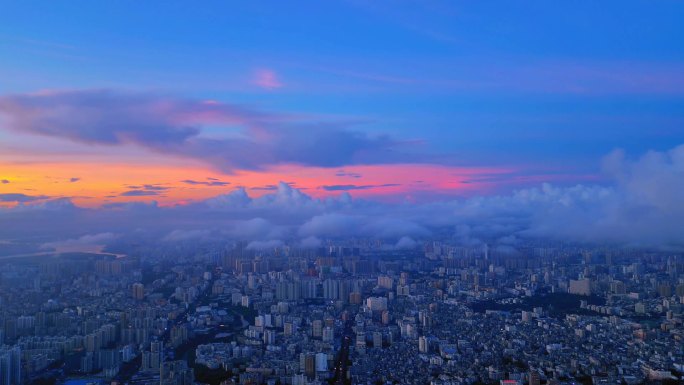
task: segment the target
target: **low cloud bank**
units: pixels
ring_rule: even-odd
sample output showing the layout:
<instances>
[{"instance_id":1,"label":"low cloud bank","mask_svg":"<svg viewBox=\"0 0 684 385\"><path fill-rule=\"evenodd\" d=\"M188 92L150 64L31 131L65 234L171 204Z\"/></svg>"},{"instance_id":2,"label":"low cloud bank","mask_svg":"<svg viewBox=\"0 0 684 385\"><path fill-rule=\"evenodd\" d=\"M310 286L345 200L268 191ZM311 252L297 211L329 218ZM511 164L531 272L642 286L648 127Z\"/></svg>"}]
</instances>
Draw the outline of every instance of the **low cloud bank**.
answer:
<instances>
[{"instance_id":1,"label":"low cloud bank","mask_svg":"<svg viewBox=\"0 0 684 385\"><path fill-rule=\"evenodd\" d=\"M518 190L506 195L485 196L420 204L392 204L354 199L347 192L329 199L316 199L282 182L273 192L259 197L252 197L243 189L185 206L161 207L153 203L116 204L96 209L87 209L75 206L67 199L39 201L13 197L18 203L14 208L0 208L0 220L13 225L0 228L0 238L40 237L53 240L76 239L87 234L114 234L145 233L164 242L234 239L248 241L252 249L270 248L285 242L293 242L309 248L321 245L322 239L350 237L379 237L398 248L411 248L422 239L430 237L447 237L464 244L475 244L486 241L514 250L514 246L525 239L542 239L664 248L684 249L684 144L665 152L650 152L631 160L621 151L614 151L603 159L603 170L612 182L605 185L577 185L565 188L544 183L538 187Z\"/></svg>"}]
</instances>

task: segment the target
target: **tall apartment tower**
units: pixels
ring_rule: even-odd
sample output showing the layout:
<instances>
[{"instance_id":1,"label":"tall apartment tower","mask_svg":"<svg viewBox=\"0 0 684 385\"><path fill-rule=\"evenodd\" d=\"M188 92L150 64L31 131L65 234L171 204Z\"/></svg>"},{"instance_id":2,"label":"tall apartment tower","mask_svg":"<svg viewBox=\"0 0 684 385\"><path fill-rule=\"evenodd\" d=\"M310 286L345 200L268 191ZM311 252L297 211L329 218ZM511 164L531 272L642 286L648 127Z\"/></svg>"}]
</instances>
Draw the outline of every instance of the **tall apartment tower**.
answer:
<instances>
[{"instance_id":1,"label":"tall apartment tower","mask_svg":"<svg viewBox=\"0 0 684 385\"><path fill-rule=\"evenodd\" d=\"M131 288L131 294L133 298L137 300L143 300L145 295L144 290L144 285L141 283L134 283Z\"/></svg>"},{"instance_id":2,"label":"tall apartment tower","mask_svg":"<svg viewBox=\"0 0 684 385\"><path fill-rule=\"evenodd\" d=\"M21 385L21 350L19 346L0 346L0 385Z\"/></svg>"},{"instance_id":3,"label":"tall apartment tower","mask_svg":"<svg viewBox=\"0 0 684 385\"><path fill-rule=\"evenodd\" d=\"M541 382L539 373L536 371L530 371L528 377L529 379L528 384L531 385L540 385L540 381Z\"/></svg>"}]
</instances>

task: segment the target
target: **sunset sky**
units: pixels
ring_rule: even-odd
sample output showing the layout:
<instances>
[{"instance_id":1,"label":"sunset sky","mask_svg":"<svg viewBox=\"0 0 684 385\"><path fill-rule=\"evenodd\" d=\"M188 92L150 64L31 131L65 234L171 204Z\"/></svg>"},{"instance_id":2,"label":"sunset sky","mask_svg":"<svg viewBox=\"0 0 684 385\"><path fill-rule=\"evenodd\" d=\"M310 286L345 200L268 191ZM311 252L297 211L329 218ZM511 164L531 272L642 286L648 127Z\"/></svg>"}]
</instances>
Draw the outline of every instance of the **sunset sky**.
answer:
<instances>
[{"instance_id":1,"label":"sunset sky","mask_svg":"<svg viewBox=\"0 0 684 385\"><path fill-rule=\"evenodd\" d=\"M388 203L422 203L500 194L550 183L556 186L613 183L606 175L604 157L616 150L635 160L649 151L666 152L684 142L684 38L684 3L636 1L531 2L367 1L114 2L71 1L63 2L16 1L3 3L0 15L0 206L29 205L66 197L79 207L93 208L114 203L157 201L161 207L196 202L244 188L253 198L272 192L281 181L317 199L344 194Z\"/></svg>"}]
</instances>

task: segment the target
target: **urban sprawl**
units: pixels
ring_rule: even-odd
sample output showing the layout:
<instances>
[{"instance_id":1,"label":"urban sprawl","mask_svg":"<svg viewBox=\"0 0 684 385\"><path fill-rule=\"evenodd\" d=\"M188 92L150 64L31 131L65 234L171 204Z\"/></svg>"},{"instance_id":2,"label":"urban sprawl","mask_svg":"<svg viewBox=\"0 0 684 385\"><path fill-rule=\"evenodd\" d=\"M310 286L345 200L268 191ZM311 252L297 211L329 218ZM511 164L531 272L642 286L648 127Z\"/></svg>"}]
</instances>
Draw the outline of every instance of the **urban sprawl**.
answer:
<instances>
[{"instance_id":1,"label":"urban sprawl","mask_svg":"<svg viewBox=\"0 0 684 385\"><path fill-rule=\"evenodd\" d=\"M316 248L279 246L271 249L253 250L241 242L217 245L174 244L161 246L127 245L108 254L74 253L0 259L0 385L100 384L163 385L220 384L437 384L621 384L676 383L684 378L684 259L681 254L618 248L539 244L510 248L481 245L465 247L431 240L402 250L372 240L329 241Z\"/></svg>"}]
</instances>

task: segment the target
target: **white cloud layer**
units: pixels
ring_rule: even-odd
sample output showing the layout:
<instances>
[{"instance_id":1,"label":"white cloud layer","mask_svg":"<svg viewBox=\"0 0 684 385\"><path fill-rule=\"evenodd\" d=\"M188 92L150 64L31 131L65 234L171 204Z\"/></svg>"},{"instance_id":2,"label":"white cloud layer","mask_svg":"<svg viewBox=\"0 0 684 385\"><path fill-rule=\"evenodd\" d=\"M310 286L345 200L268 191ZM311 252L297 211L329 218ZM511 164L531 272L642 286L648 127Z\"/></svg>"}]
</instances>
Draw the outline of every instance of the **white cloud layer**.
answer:
<instances>
[{"instance_id":1,"label":"white cloud layer","mask_svg":"<svg viewBox=\"0 0 684 385\"><path fill-rule=\"evenodd\" d=\"M603 169L609 182L604 185L581 185L562 187L545 184L538 187L518 190L510 194L418 204L390 204L352 199L347 192L335 198L316 199L282 182L273 193L253 198L243 189L183 207L163 207L143 203L112 205L96 209L80 208L63 199L38 203L26 202L10 209L0 209L0 220L13 225L0 228L0 238L14 238L38 235L46 239L75 239L88 233L114 233L123 235L140 230L167 242L179 241L233 239L249 241L252 249L270 248L283 242L299 243L303 247L318 247L322 239L348 237L380 237L400 248L407 248L420 239L445 236L466 244L485 241L510 248L524 239L538 238L555 240L684 249L684 144L665 152L649 152L636 159L628 159L622 151L615 151L604 158Z\"/></svg>"}]
</instances>

